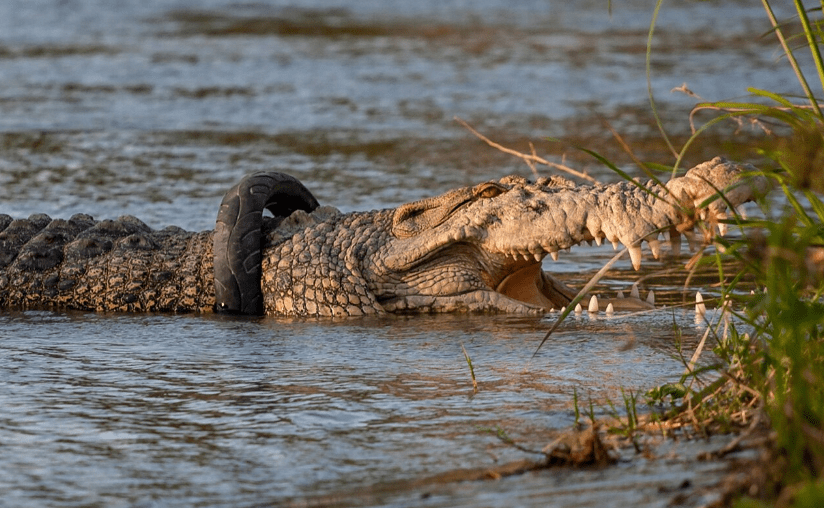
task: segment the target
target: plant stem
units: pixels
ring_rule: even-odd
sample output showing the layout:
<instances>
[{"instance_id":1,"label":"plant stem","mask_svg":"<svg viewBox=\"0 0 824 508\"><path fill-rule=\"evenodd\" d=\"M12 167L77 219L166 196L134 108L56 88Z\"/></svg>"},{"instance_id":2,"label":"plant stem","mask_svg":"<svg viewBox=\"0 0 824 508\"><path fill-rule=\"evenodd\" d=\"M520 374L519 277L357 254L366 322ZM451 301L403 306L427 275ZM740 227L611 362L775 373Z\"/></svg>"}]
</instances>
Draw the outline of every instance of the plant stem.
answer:
<instances>
[{"instance_id":1,"label":"plant stem","mask_svg":"<svg viewBox=\"0 0 824 508\"><path fill-rule=\"evenodd\" d=\"M808 18L806 11L800 0L795 0L795 4L813 57L822 87L824 87L824 62L822 62L822 57ZM821 116L820 111L819 109L819 116ZM817 101L814 102L817 106Z\"/></svg>"},{"instance_id":2,"label":"plant stem","mask_svg":"<svg viewBox=\"0 0 824 508\"><path fill-rule=\"evenodd\" d=\"M473 385L474 392L477 393L478 387L471 359L462 343L461 348L465 357L467 363L469 367L472 381Z\"/></svg>"},{"instance_id":3,"label":"plant stem","mask_svg":"<svg viewBox=\"0 0 824 508\"><path fill-rule=\"evenodd\" d=\"M656 21L660 8L663 4L663 0L657 0L650 26L648 37L646 53L646 74L648 90L648 94L652 112L659 130L665 142L672 153L680 162L679 153L674 147L666 133L656 107L653 94L651 80L651 66L652 40Z\"/></svg>"},{"instance_id":4,"label":"plant stem","mask_svg":"<svg viewBox=\"0 0 824 508\"><path fill-rule=\"evenodd\" d=\"M805 94L810 102L818 117L824 119L824 116L806 80L806 79L797 62L790 47L789 47L768 0L762 0L767 15L773 27L777 37L794 71L799 82L804 90ZM803 6L796 0L797 7L803 14Z\"/></svg>"}]
</instances>

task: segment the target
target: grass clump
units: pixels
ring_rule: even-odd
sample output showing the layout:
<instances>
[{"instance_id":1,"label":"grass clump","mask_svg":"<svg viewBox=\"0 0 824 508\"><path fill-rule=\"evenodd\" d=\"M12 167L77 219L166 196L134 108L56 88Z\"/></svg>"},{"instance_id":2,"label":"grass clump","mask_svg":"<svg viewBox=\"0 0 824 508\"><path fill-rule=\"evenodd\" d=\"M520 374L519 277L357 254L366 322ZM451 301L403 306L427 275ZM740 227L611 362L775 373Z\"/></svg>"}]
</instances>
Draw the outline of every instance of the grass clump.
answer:
<instances>
[{"instance_id":1,"label":"grass clump","mask_svg":"<svg viewBox=\"0 0 824 508\"><path fill-rule=\"evenodd\" d=\"M730 227L737 227L742 234L735 240L714 239L721 249L701 262L717 264L722 286L722 301L730 301L709 325L715 361L710 367L696 368L694 361L684 363L687 368L680 381L647 392L648 403L659 404L666 402L673 408L662 417L672 425L685 424L703 433L767 426L772 458L739 488L747 494L728 501L737 506L824 506L824 302L824 201L824 119L819 102L793 52L808 49L819 81L824 87L824 64L819 47L824 37L821 7L809 11L797 0L795 23L778 23L768 0L762 2L786 58L805 94L799 104L784 95L750 88L751 101L702 103L695 110L711 110L719 113L699 128L677 155L680 163L691 141L718 123L744 116L772 126L771 132L784 136L760 152L773 168L761 171L782 191L778 197L761 205L764 218L748 219L736 214L726 221ZM737 273L725 273L723 260L732 257L740 262ZM758 289L749 295L740 285L745 276L755 280ZM794 25L796 36L784 35Z\"/></svg>"}]
</instances>

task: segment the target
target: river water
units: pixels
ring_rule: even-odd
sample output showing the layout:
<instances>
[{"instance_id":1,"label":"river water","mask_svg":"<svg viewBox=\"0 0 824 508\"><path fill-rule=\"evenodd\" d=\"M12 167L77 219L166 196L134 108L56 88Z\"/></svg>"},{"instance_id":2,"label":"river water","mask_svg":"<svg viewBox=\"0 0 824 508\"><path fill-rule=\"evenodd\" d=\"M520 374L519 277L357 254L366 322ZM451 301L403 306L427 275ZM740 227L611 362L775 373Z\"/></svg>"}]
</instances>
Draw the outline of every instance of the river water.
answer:
<instances>
[{"instance_id":1,"label":"river water","mask_svg":"<svg viewBox=\"0 0 824 508\"><path fill-rule=\"evenodd\" d=\"M497 141L527 151L531 140L546 158L571 163L606 182L614 177L556 137L598 149L632 172L630 161L605 127L604 119L635 145L640 156L663 162L671 161L650 119L644 61L653 1L599 2L509 1L195 0L11 0L0 3L0 212L19 217L40 212L63 218L82 211L104 219L132 213L156 229L171 224L197 230L212 228L222 192L248 171L275 169L296 175L323 202L347 211L391 206L510 173L531 174L524 164L487 147L452 120L457 115ZM667 505L680 484L693 486L684 503L698 506L723 465L693 461L700 445L669 452L656 460L625 454L618 467L605 471L548 470L490 482L415 482L461 469L486 468L526 457L494 436L498 428L526 447L539 449L573 423L573 392L601 403L675 379L682 369L675 344L679 339L689 353L705 328L689 311L662 310L648 315L570 318L533 358L536 347L555 317L430 316L332 322L226 318L206 315L119 315L35 310L0 312L0 506L188 506L315 505L465 506ZM742 2L682 2L662 9L654 40L652 89L672 136L683 140L695 98L670 91L684 84L708 101L741 96L749 85L785 93L797 91L775 49L759 4ZM670 303L681 298L682 262L647 261L640 275L622 261L605 286L625 289L636 279L665 271L648 286L670 291ZM547 266L577 285L612 256L611 248L578 248ZM726 126L715 140L697 146L691 162L700 162L722 149L747 156L734 136L751 141L753 130ZM475 394L461 346L470 354L480 387Z\"/></svg>"}]
</instances>

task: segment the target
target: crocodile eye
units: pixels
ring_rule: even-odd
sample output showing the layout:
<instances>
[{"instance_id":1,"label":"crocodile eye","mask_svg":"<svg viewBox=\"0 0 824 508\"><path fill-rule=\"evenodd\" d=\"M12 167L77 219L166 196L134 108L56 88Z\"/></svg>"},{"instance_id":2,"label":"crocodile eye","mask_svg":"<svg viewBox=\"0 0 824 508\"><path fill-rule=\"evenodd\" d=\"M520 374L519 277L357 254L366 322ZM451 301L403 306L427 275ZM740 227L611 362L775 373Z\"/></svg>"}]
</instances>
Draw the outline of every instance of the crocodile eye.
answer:
<instances>
[{"instance_id":1,"label":"crocodile eye","mask_svg":"<svg viewBox=\"0 0 824 508\"><path fill-rule=\"evenodd\" d=\"M495 182L489 182L478 185L474 190L474 195L476 199L481 198L492 198L506 192L508 188L499 184Z\"/></svg>"}]
</instances>

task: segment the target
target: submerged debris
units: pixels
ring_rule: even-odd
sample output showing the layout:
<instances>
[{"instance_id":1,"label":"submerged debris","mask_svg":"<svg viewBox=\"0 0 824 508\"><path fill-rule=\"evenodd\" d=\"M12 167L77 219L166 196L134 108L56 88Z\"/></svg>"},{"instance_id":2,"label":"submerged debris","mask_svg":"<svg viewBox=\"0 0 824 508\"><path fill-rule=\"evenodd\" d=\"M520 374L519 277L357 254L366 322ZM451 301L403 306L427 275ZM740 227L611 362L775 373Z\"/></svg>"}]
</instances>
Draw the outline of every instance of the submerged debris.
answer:
<instances>
[{"instance_id":1,"label":"submerged debris","mask_svg":"<svg viewBox=\"0 0 824 508\"><path fill-rule=\"evenodd\" d=\"M546 446L542 450L547 456L547 466L605 466L616 462L615 457L610 453L610 449L603 442L596 428L592 427L584 430L573 430L564 434Z\"/></svg>"}]
</instances>

